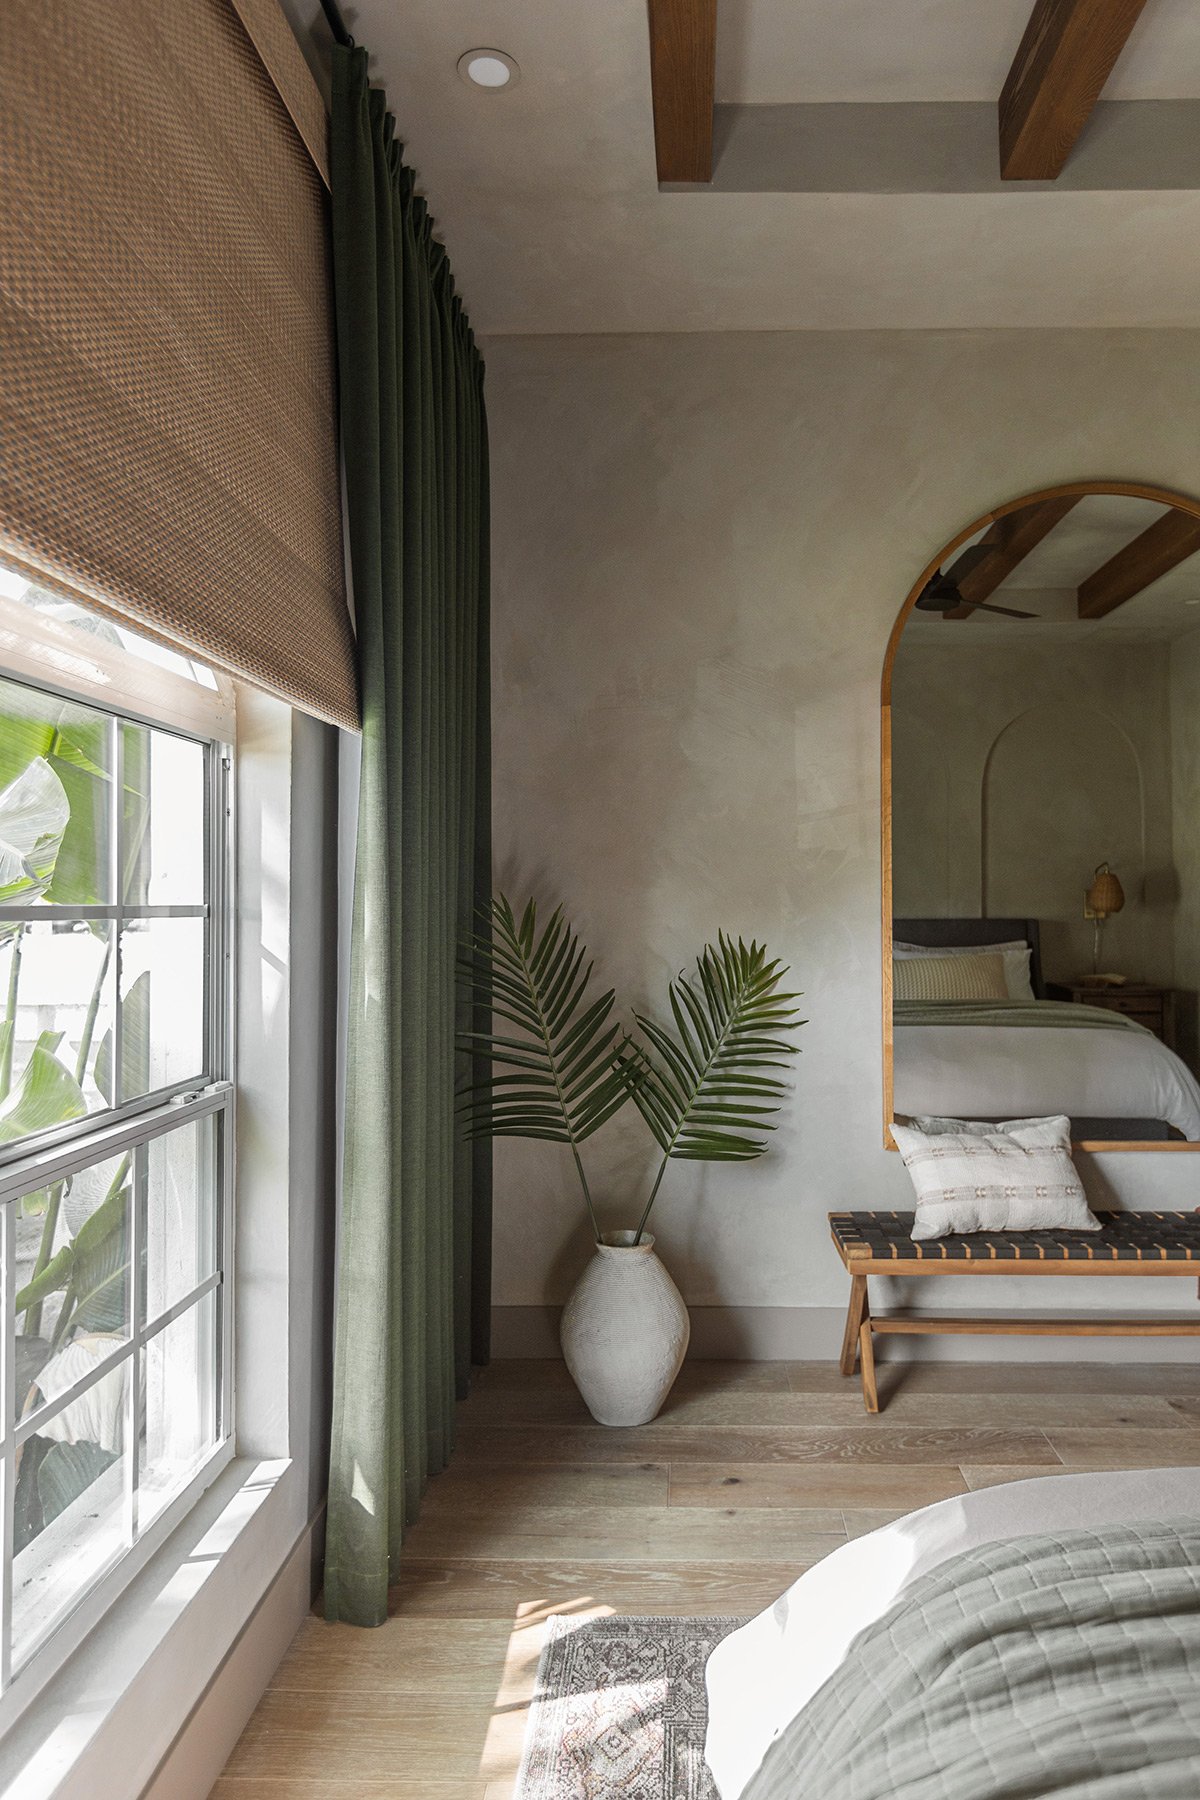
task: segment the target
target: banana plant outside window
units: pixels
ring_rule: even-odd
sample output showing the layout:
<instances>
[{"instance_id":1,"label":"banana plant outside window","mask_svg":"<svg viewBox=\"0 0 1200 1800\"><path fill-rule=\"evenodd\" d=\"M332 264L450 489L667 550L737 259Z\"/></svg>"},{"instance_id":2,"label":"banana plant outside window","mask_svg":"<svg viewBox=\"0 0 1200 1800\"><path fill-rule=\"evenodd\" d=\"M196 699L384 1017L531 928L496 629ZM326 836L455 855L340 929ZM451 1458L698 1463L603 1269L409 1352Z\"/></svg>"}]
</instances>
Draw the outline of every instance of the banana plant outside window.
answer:
<instances>
[{"instance_id":1,"label":"banana plant outside window","mask_svg":"<svg viewBox=\"0 0 1200 1800\"><path fill-rule=\"evenodd\" d=\"M229 1058L229 745L100 704L94 696L8 678L0 668L0 1511L3 1551L0 1591L0 1726L16 1714L38 1665L62 1659L232 1454L229 1267L232 1110ZM5 574L0 597L119 645L128 634Z\"/></svg>"}]
</instances>

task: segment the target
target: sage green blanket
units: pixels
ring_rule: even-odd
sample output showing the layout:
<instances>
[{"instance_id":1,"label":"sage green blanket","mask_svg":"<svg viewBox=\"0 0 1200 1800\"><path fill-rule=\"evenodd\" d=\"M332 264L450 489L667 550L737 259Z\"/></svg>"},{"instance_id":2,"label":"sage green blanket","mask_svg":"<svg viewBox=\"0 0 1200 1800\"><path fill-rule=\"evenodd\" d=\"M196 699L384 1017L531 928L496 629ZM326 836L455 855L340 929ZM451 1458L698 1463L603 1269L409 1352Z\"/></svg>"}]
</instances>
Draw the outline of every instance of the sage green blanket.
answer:
<instances>
[{"instance_id":1,"label":"sage green blanket","mask_svg":"<svg viewBox=\"0 0 1200 1800\"><path fill-rule=\"evenodd\" d=\"M931 1026L954 1025L1048 1028L1126 1030L1146 1033L1146 1028L1124 1015L1091 1005L1052 1001L896 1001L894 1005L894 1024L899 1025Z\"/></svg>"},{"instance_id":2,"label":"sage green blanket","mask_svg":"<svg viewBox=\"0 0 1200 1800\"><path fill-rule=\"evenodd\" d=\"M1071 1800L1196 1800L1200 1793L1200 1519L1016 1539L967 1551L919 1579L891 1611L861 1634L838 1670L775 1741L742 1800L1034 1800L1069 1795Z\"/></svg>"}]
</instances>

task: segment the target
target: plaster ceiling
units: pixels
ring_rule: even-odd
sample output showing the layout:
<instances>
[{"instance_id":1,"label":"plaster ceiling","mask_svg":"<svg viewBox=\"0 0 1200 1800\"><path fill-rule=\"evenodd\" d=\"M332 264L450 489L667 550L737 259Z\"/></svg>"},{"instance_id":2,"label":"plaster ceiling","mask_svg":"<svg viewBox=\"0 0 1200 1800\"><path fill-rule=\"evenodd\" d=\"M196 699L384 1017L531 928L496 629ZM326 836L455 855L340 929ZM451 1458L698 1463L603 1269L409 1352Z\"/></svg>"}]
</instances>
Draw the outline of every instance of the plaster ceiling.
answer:
<instances>
[{"instance_id":1,"label":"plaster ceiling","mask_svg":"<svg viewBox=\"0 0 1200 1800\"><path fill-rule=\"evenodd\" d=\"M996 100L1033 5L1032 0L718 0L717 100L749 104L846 101L874 102ZM1110 99L1175 99L1200 97L1200 32L1194 0L1149 0L1104 91Z\"/></svg>"},{"instance_id":2,"label":"plaster ceiling","mask_svg":"<svg viewBox=\"0 0 1200 1800\"><path fill-rule=\"evenodd\" d=\"M1200 191L1004 191L997 193L728 193L705 190L659 192L655 173L645 0L346 0L351 29L372 51L372 76L385 84L422 191L427 195L477 331L490 334L962 327L1200 326ZM722 0L721 87L746 98L995 96L1030 0ZM1142 94L1200 95L1200 36L1191 0L1149 0L1121 79ZM455 74L458 56L476 45L500 47L521 64L521 83L496 94L472 89ZM302 39L311 39L317 0L284 0Z\"/></svg>"}]
</instances>

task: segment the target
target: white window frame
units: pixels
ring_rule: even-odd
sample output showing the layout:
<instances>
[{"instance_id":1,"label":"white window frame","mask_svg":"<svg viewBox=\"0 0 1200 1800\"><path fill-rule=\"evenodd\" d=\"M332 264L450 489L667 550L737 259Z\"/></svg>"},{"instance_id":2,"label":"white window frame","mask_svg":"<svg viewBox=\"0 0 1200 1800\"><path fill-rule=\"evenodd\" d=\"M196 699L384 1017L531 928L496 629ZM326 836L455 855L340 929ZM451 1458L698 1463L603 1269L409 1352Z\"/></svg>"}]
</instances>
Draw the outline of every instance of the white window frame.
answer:
<instances>
[{"instance_id":1,"label":"white window frame","mask_svg":"<svg viewBox=\"0 0 1200 1800\"><path fill-rule=\"evenodd\" d=\"M100 1161L130 1153L134 1162L130 1232L130 1336L109 1357L27 1419L15 1422L15 1375L7 1329L0 1338L0 1656L0 1735L10 1729L235 1456L234 1321L234 846L235 838L231 684L222 680L211 694L167 671L132 668L132 656L0 602L0 677L136 724L197 741L206 751L207 900L202 907L150 906L133 909L142 917L207 917L204 1064L198 1076L0 1149L0 1244L3 1250L4 1318L12 1322L15 1293L15 1202L20 1196ZM16 1449L104 1374L128 1362L138 1371L144 1346L211 1293L215 1328L215 1431L213 1447L183 1490L140 1532L137 1526L141 1381L127 1383L125 1437L130 1453L110 1473L125 1485L129 1533L107 1570L71 1604L15 1674L11 1668L13 1605L12 1495ZM214 1121L218 1265L213 1273L152 1318L142 1322L136 1300L149 1145L155 1139L209 1117ZM0 906L4 920L101 919L111 921L119 966L119 936L124 910L116 884L116 904L100 906ZM68 1529L64 1513L43 1532L48 1553ZM76 680L46 679L47 663L59 676L68 653ZM119 758L113 788L114 818L121 792ZM119 1036L114 1029L114 1061L119 1065ZM25 638L19 650L14 641L21 627ZM146 703L161 694L161 708Z\"/></svg>"}]
</instances>

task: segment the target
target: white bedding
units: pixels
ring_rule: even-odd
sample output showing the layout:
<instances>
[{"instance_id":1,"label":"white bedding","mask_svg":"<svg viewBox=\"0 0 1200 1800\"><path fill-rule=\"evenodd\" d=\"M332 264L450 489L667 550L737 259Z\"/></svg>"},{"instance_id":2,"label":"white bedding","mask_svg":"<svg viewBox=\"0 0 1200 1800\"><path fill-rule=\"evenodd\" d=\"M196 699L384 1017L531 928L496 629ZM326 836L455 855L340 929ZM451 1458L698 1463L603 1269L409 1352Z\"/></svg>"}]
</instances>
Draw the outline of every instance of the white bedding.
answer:
<instances>
[{"instance_id":1,"label":"white bedding","mask_svg":"<svg viewBox=\"0 0 1200 1800\"><path fill-rule=\"evenodd\" d=\"M1147 1033L1122 1030L973 1025L897 1025L894 1034L895 1111L908 1117L933 1114L967 1118L1016 1118L1061 1113L1074 1117L1114 1117L1164 1120L1190 1140L1200 1140L1200 1086L1182 1061L1160 1041Z\"/></svg>"},{"instance_id":2,"label":"white bedding","mask_svg":"<svg viewBox=\"0 0 1200 1800\"><path fill-rule=\"evenodd\" d=\"M709 1715L705 1754L721 1800L738 1800L773 1740L835 1671L858 1633L886 1612L912 1581L948 1558L982 1544L1053 1530L1200 1515L1200 1467L1046 1477L980 1490L928 1507L838 1549L800 1577L775 1605L725 1640L710 1657L707 1669Z\"/></svg>"}]
</instances>

